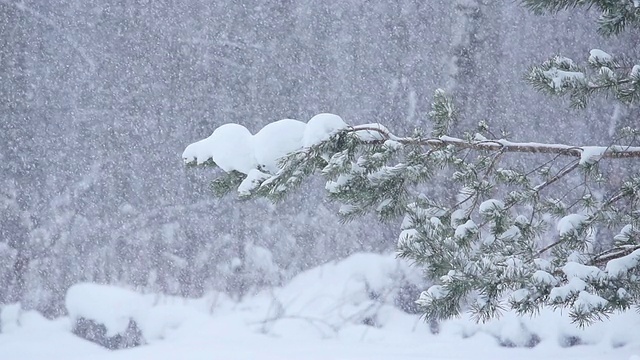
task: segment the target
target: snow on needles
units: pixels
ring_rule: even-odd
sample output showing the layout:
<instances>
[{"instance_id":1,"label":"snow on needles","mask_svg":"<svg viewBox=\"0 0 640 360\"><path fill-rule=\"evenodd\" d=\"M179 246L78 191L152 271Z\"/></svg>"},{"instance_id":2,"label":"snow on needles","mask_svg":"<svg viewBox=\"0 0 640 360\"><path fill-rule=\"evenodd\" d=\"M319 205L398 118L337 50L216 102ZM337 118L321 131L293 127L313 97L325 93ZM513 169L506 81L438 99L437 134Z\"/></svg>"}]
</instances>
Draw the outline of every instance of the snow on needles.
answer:
<instances>
[{"instance_id":1,"label":"snow on needles","mask_svg":"<svg viewBox=\"0 0 640 360\"><path fill-rule=\"evenodd\" d=\"M607 150L607 148L602 146L586 146L582 147L582 151L580 161L580 165L591 164L598 161L603 155Z\"/></svg>"},{"instance_id":2,"label":"snow on needles","mask_svg":"<svg viewBox=\"0 0 640 360\"><path fill-rule=\"evenodd\" d=\"M611 62L613 59L611 55L601 50L597 49L592 49L590 52L590 57L589 55L588 61L589 63L597 65L598 64Z\"/></svg>"},{"instance_id":3,"label":"snow on needles","mask_svg":"<svg viewBox=\"0 0 640 360\"><path fill-rule=\"evenodd\" d=\"M551 88L558 90L564 87L573 87L577 84L586 81L585 78L584 73L580 72L569 71L561 70L555 67L543 72L544 76L549 79Z\"/></svg>"},{"instance_id":4,"label":"snow on needles","mask_svg":"<svg viewBox=\"0 0 640 360\"><path fill-rule=\"evenodd\" d=\"M578 235L578 229L582 228L585 222L589 218L585 215L579 214L570 214L562 218L561 218L557 224L557 229L559 236L574 235Z\"/></svg>"},{"instance_id":5,"label":"snow on needles","mask_svg":"<svg viewBox=\"0 0 640 360\"><path fill-rule=\"evenodd\" d=\"M182 156L185 162L201 164L211 160L226 172L237 171L244 174L248 174L253 170L258 169L271 174L277 173L279 169L278 162L284 156L301 148L314 146L326 140L339 131L347 128L347 124L338 115L323 113L315 116L306 124L298 120L284 119L267 124L257 133L253 136L244 126L230 123L219 127L207 138L189 145L184 151Z\"/></svg>"}]
</instances>

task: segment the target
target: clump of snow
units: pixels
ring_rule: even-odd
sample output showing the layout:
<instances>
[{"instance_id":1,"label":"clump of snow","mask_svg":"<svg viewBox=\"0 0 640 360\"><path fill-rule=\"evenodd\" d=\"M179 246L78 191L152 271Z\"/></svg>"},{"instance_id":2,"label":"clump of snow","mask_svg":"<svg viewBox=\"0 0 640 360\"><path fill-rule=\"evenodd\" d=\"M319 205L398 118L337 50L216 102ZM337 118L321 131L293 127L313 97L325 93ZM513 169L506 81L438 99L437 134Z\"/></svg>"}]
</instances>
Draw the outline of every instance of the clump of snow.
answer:
<instances>
[{"instance_id":1,"label":"clump of snow","mask_svg":"<svg viewBox=\"0 0 640 360\"><path fill-rule=\"evenodd\" d=\"M532 276L532 280L540 284L544 284L553 285L557 284L557 281L555 277L547 272L542 270L536 270Z\"/></svg>"},{"instance_id":2,"label":"clump of snow","mask_svg":"<svg viewBox=\"0 0 640 360\"><path fill-rule=\"evenodd\" d=\"M577 293L584 290L587 286L586 282L579 278L575 277L570 279L565 285L553 288L549 294L549 298L553 300L557 300L558 299L563 302L571 295Z\"/></svg>"},{"instance_id":3,"label":"clump of snow","mask_svg":"<svg viewBox=\"0 0 640 360\"><path fill-rule=\"evenodd\" d=\"M463 239L469 236L470 235L477 233L478 229L477 225L472 220L468 220L467 222L461 225L457 226L455 231L454 236L459 239Z\"/></svg>"},{"instance_id":4,"label":"clump of snow","mask_svg":"<svg viewBox=\"0 0 640 360\"><path fill-rule=\"evenodd\" d=\"M594 64L607 63L612 61L613 57L609 54L601 50L597 49L592 49L590 52L590 57L589 55L588 61L589 63Z\"/></svg>"},{"instance_id":5,"label":"clump of snow","mask_svg":"<svg viewBox=\"0 0 640 360\"><path fill-rule=\"evenodd\" d=\"M324 113L313 116L308 122L305 129L303 139L303 147L311 147L329 139L332 136L342 130L346 129L348 126L339 115Z\"/></svg>"},{"instance_id":6,"label":"clump of snow","mask_svg":"<svg viewBox=\"0 0 640 360\"><path fill-rule=\"evenodd\" d=\"M331 181L331 180L326 182L325 187L326 190L331 193L337 193L343 190L344 187L348 185L351 180L353 179L353 175L347 174L340 174L335 181Z\"/></svg>"},{"instance_id":7,"label":"clump of snow","mask_svg":"<svg viewBox=\"0 0 640 360\"><path fill-rule=\"evenodd\" d=\"M401 149L403 145L399 142L395 140L387 140L384 142L384 146L390 149L395 150Z\"/></svg>"},{"instance_id":8,"label":"clump of snow","mask_svg":"<svg viewBox=\"0 0 640 360\"><path fill-rule=\"evenodd\" d=\"M253 143L256 161L262 168L274 175L279 169L278 160L290 153L302 148L302 142L306 127L306 123L296 120L288 119L284 119L270 123L265 126L257 133L253 136Z\"/></svg>"},{"instance_id":9,"label":"clump of snow","mask_svg":"<svg viewBox=\"0 0 640 360\"><path fill-rule=\"evenodd\" d=\"M479 207L479 212L484 215L486 216L490 216L494 214L498 213L504 210L505 205L502 201L495 199L490 199L481 203Z\"/></svg>"},{"instance_id":10,"label":"clump of snow","mask_svg":"<svg viewBox=\"0 0 640 360\"><path fill-rule=\"evenodd\" d=\"M70 317L75 320L81 318L92 320L104 325L107 330L107 336L114 336L125 331L127 328L131 319L136 319L142 316L148 305L143 296L135 292L125 289L104 285L89 283L81 283L73 286L68 290L65 300L65 304Z\"/></svg>"},{"instance_id":11,"label":"clump of snow","mask_svg":"<svg viewBox=\"0 0 640 360\"><path fill-rule=\"evenodd\" d=\"M598 146L586 146L582 147L582 151L580 161L579 160L580 165L592 164L600 160L603 155L606 151L608 147Z\"/></svg>"},{"instance_id":12,"label":"clump of snow","mask_svg":"<svg viewBox=\"0 0 640 360\"><path fill-rule=\"evenodd\" d=\"M256 169L252 169L248 172L247 176L241 183L238 187L238 192L240 196L249 196L253 190L259 187L262 182L271 176L262 172Z\"/></svg>"},{"instance_id":13,"label":"clump of snow","mask_svg":"<svg viewBox=\"0 0 640 360\"><path fill-rule=\"evenodd\" d=\"M190 145L184 151L182 157L187 162L191 162L195 161L199 164L212 160L227 173L234 170L246 174L252 169L256 168L256 162L253 149L252 138L252 134L243 126L238 124L230 123L219 127L207 138Z\"/></svg>"},{"instance_id":14,"label":"clump of snow","mask_svg":"<svg viewBox=\"0 0 640 360\"><path fill-rule=\"evenodd\" d=\"M450 218L450 222L453 226L457 226L463 223L463 222L466 218L466 213L464 209L457 209L451 213Z\"/></svg>"},{"instance_id":15,"label":"clump of snow","mask_svg":"<svg viewBox=\"0 0 640 360\"><path fill-rule=\"evenodd\" d=\"M412 229L408 229L402 230L399 236L397 246L400 247L409 245L413 243L417 237L419 232L415 229L411 228Z\"/></svg>"},{"instance_id":16,"label":"clump of snow","mask_svg":"<svg viewBox=\"0 0 640 360\"><path fill-rule=\"evenodd\" d=\"M536 258L535 260L534 258L534 263L537 267L538 268L545 271L551 271L549 270L553 267L552 266L551 262L545 259L540 258Z\"/></svg>"},{"instance_id":17,"label":"clump of snow","mask_svg":"<svg viewBox=\"0 0 640 360\"><path fill-rule=\"evenodd\" d=\"M582 311L588 312L597 309L602 308L607 305L608 301L599 296L589 293L585 291L581 291L573 305L573 308Z\"/></svg>"},{"instance_id":18,"label":"clump of snow","mask_svg":"<svg viewBox=\"0 0 640 360\"><path fill-rule=\"evenodd\" d=\"M267 124L254 136L242 125L230 123L219 127L207 138L187 146L182 155L185 162L203 164L211 160L226 172L237 171L247 175L252 169L258 169L271 174L276 174L280 168L278 163L280 159L289 154L304 147L310 147L328 139L337 132L348 127L346 123L337 115L331 114L318 114L309 120L307 124L297 120L289 119L284 119Z\"/></svg>"},{"instance_id":19,"label":"clump of snow","mask_svg":"<svg viewBox=\"0 0 640 360\"><path fill-rule=\"evenodd\" d=\"M516 226L512 224L505 232L500 235L500 239L512 241L519 239L521 237L521 233L520 229Z\"/></svg>"},{"instance_id":20,"label":"clump of snow","mask_svg":"<svg viewBox=\"0 0 640 360\"><path fill-rule=\"evenodd\" d=\"M565 86L569 86L573 87L575 84L584 82L585 78L584 73L580 72L569 71L561 70L555 67L543 72L544 76L550 80L550 86L554 89L560 89Z\"/></svg>"},{"instance_id":21,"label":"clump of snow","mask_svg":"<svg viewBox=\"0 0 640 360\"><path fill-rule=\"evenodd\" d=\"M444 286L438 285L433 285L421 294L419 301L423 303L429 303L433 300L441 299L447 296L449 292Z\"/></svg>"},{"instance_id":22,"label":"clump of snow","mask_svg":"<svg viewBox=\"0 0 640 360\"><path fill-rule=\"evenodd\" d=\"M574 262L567 262L562 268L562 270L568 278L576 277L584 280L588 279L592 279L596 280L604 278L604 274L598 267L586 265Z\"/></svg>"},{"instance_id":23,"label":"clump of snow","mask_svg":"<svg viewBox=\"0 0 640 360\"><path fill-rule=\"evenodd\" d=\"M605 269L608 275L612 277L616 277L621 276L627 272L631 269L637 267L640 263L640 248L630 254L616 259L610 260L607 264Z\"/></svg>"},{"instance_id":24,"label":"clump of snow","mask_svg":"<svg viewBox=\"0 0 640 360\"><path fill-rule=\"evenodd\" d=\"M625 242L629 241L633 234L637 232L633 225L629 224L627 224L620 230L619 234L615 235L614 237L614 241L621 242Z\"/></svg>"},{"instance_id":25,"label":"clump of snow","mask_svg":"<svg viewBox=\"0 0 640 360\"><path fill-rule=\"evenodd\" d=\"M527 298L530 294L530 291L526 289L519 289L511 293L510 297L513 301L518 302L520 302Z\"/></svg>"},{"instance_id":26,"label":"clump of snow","mask_svg":"<svg viewBox=\"0 0 640 360\"><path fill-rule=\"evenodd\" d=\"M557 224L557 229L559 236L572 235L578 235L578 229L582 227L587 220L588 216L580 214L570 214L560 219Z\"/></svg>"}]
</instances>

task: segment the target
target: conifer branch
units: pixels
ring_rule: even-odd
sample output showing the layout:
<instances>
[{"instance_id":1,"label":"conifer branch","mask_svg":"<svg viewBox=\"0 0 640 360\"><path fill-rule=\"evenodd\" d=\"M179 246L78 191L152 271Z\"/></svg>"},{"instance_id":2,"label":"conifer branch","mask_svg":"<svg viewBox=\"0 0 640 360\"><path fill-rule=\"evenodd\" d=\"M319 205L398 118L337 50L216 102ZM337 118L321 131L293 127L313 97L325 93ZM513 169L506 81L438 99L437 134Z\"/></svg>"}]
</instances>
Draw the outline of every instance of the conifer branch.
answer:
<instances>
[{"instance_id":1,"label":"conifer branch","mask_svg":"<svg viewBox=\"0 0 640 360\"><path fill-rule=\"evenodd\" d=\"M452 146L458 148L485 151L492 151L540 154L555 154L580 158L586 147L582 147L573 145L538 143L531 142L521 143L508 141L503 139L495 140L488 140L470 141L458 138L447 136L426 139L422 138L402 137L397 136L385 129L367 126L352 126L348 132L366 131L378 133L383 139L367 140L362 141L371 144L382 144L387 140L396 141L405 145L417 145L428 146L434 148L440 148L448 146ZM606 147L602 147L603 153L598 156L602 158L636 158L640 157L640 147L633 147L618 145L613 145Z\"/></svg>"}]
</instances>

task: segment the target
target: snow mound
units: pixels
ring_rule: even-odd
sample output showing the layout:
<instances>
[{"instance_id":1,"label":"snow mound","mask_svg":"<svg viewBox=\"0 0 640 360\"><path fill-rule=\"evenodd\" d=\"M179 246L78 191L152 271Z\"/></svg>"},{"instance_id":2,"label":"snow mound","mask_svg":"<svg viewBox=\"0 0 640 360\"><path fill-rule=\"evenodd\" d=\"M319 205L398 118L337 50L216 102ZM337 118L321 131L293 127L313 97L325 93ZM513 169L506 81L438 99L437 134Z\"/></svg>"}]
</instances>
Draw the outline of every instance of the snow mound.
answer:
<instances>
[{"instance_id":1,"label":"snow mound","mask_svg":"<svg viewBox=\"0 0 640 360\"><path fill-rule=\"evenodd\" d=\"M275 318L273 331L281 334L285 329L280 322L300 322L296 328L308 326L311 333L319 331L313 329L319 326L324 337L351 326L364 326L382 327L389 324L393 318L404 311L412 312L416 310L415 303L422 281L420 269L412 268L408 262L396 259L394 255L356 254L344 260L323 265L305 272L292 279L287 285L271 294L271 301L280 305L273 307L269 317Z\"/></svg>"},{"instance_id":2,"label":"snow mound","mask_svg":"<svg viewBox=\"0 0 640 360\"><path fill-rule=\"evenodd\" d=\"M9 332L14 330L18 327L19 321L22 311L20 304L16 303L12 304L8 304L0 307L0 332Z\"/></svg>"},{"instance_id":3,"label":"snow mound","mask_svg":"<svg viewBox=\"0 0 640 360\"><path fill-rule=\"evenodd\" d=\"M339 115L324 113L316 115L309 120L305 129L303 140L303 147L311 147L329 139L333 135L337 133L341 130L346 129L348 126Z\"/></svg>"},{"instance_id":4,"label":"snow mound","mask_svg":"<svg viewBox=\"0 0 640 360\"><path fill-rule=\"evenodd\" d=\"M82 318L92 320L105 326L107 330L107 336L114 336L125 331L129 325L130 320L135 320L144 315L144 311L150 306L141 294L128 290L111 286L89 283L81 283L73 286L68 290L65 302L66 307L70 317L74 320Z\"/></svg>"}]
</instances>

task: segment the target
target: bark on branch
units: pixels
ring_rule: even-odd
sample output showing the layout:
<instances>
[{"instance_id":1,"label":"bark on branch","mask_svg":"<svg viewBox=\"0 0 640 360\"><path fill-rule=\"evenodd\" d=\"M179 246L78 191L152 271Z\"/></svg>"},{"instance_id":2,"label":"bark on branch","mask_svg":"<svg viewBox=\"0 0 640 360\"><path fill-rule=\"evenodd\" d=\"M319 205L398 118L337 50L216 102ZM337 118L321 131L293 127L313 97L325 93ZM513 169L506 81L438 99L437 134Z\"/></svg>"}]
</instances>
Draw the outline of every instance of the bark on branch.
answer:
<instances>
[{"instance_id":1,"label":"bark on branch","mask_svg":"<svg viewBox=\"0 0 640 360\"><path fill-rule=\"evenodd\" d=\"M354 126L349 129L350 132L372 132L378 135L375 140L365 140L365 142L372 143L381 143L387 140L391 140L399 142L403 144L415 144L427 146L435 148L447 146L453 146L459 148L487 151L518 152L522 153L545 154L555 154L580 158L587 149L601 148L601 152L597 154L598 158L640 158L640 147L635 147L619 145L614 145L597 147L591 146L579 146L560 144L553 144L529 142L518 143L502 139L496 140L484 140L470 141L458 138L448 136L444 136L437 138L422 138L400 137L393 134L383 127L377 127L370 125Z\"/></svg>"}]
</instances>

